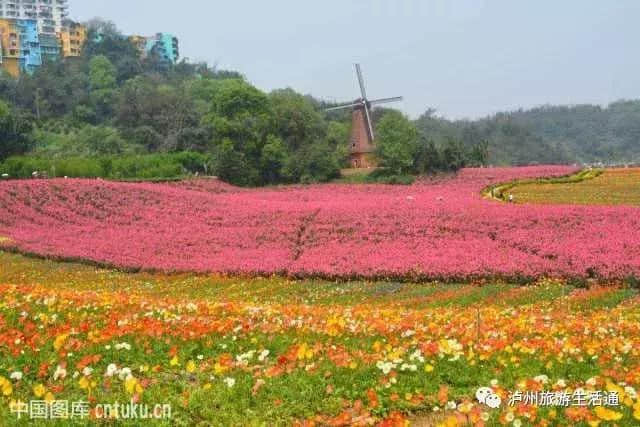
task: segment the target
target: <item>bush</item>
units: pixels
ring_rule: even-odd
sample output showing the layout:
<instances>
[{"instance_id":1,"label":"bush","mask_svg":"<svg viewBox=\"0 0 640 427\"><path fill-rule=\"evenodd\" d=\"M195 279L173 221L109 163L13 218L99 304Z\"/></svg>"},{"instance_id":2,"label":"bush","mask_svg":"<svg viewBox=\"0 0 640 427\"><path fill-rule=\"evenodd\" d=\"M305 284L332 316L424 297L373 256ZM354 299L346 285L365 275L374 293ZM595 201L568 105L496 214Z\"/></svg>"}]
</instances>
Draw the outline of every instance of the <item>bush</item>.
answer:
<instances>
[{"instance_id":1,"label":"bush","mask_svg":"<svg viewBox=\"0 0 640 427\"><path fill-rule=\"evenodd\" d=\"M124 156L107 156L91 158L87 157L72 157L60 159L19 156L10 158L0 165L0 172L7 173L13 178L30 178L34 171L44 172L51 177L67 177L130 179L173 178L196 173L205 174L210 168L211 159L203 154L188 152L178 152L180 153Z\"/></svg>"}]
</instances>

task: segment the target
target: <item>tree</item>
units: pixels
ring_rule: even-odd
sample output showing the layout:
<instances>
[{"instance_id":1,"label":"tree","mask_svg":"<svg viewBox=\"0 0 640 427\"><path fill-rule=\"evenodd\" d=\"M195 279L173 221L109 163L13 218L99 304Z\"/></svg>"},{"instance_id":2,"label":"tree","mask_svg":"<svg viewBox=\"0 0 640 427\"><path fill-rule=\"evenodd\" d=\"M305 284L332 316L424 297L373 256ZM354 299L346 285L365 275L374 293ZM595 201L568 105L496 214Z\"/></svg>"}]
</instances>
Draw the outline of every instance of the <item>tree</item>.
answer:
<instances>
[{"instance_id":1,"label":"tree","mask_svg":"<svg viewBox=\"0 0 640 427\"><path fill-rule=\"evenodd\" d=\"M271 129L281 137L289 150L294 151L323 137L326 133L326 126L320 113L317 112L309 99L297 93L291 89L283 89L271 92L269 98L271 109Z\"/></svg>"},{"instance_id":2,"label":"tree","mask_svg":"<svg viewBox=\"0 0 640 427\"><path fill-rule=\"evenodd\" d=\"M440 153L437 148L433 140L428 139L424 136L420 136L415 162L415 171L419 173L432 173L443 169L443 165Z\"/></svg>"},{"instance_id":3,"label":"tree","mask_svg":"<svg viewBox=\"0 0 640 427\"><path fill-rule=\"evenodd\" d=\"M485 166L488 164L489 156L489 143L486 139L478 142L473 145L469 153L468 158L470 165L477 166Z\"/></svg>"},{"instance_id":4,"label":"tree","mask_svg":"<svg viewBox=\"0 0 640 427\"><path fill-rule=\"evenodd\" d=\"M4 160L8 156L25 153L31 148L32 144L29 134L32 128L32 119L16 112L4 101L0 101L0 160Z\"/></svg>"},{"instance_id":5,"label":"tree","mask_svg":"<svg viewBox=\"0 0 640 427\"><path fill-rule=\"evenodd\" d=\"M412 171L417 148L418 131L406 116L397 111L391 111L383 116L377 126L377 155L380 160L382 166L388 168L395 174L406 174Z\"/></svg>"},{"instance_id":6,"label":"tree","mask_svg":"<svg viewBox=\"0 0 640 427\"><path fill-rule=\"evenodd\" d=\"M466 163L465 155L463 150L462 145L457 139L449 138L443 150L442 155L442 161L444 169L450 171L456 171L464 167Z\"/></svg>"},{"instance_id":7,"label":"tree","mask_svg":"<svg viewBox=\"0 0 640 427\"><path fill-rule=\"evenodd\" d=\"M116 75L117 71L109 59L106 56L100 55L91 59L89 63L89 82L90 98L99 120L106 120L111 114L115 98L117 82Z\"/></svg>"},{"instance_id":8,"label":"tree","mask_svg":"<svg viewBox=\"0 0 640 427\"><path fill-rule=\"evenodd\" d=\"M283 178L283 168L287 160L287 152L281 139L272 135L268 135L266 144L262 148L260 163L260 167L262 178L262 183L267 184L271 184L281 182Z\"/></svg>"}]
</instances>

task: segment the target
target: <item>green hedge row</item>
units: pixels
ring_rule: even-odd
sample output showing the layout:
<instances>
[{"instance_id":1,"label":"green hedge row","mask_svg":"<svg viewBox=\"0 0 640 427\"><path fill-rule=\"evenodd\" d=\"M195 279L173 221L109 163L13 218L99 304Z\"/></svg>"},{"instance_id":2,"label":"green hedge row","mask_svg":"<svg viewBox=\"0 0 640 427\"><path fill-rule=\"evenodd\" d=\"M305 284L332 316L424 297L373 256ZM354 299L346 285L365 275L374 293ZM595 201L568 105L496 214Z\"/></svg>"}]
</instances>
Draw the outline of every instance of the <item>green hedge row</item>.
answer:
<instances>
[{"instance_id":1,"label":"green hedge row","mask_svg":"<svg viewBox=\"0 0 640 427\"><path fill-rule=\"evenodd\" d=\"M10 157L0 164L0 175L8 174L10 178L30 178L34 171L52 177L76 177L93 178L98 177L114 179L139 179L172 178L198 173L202 174L211 173L211 159L207 156L192 152L120 156L84 157L54 158L41 158L25 156Z\"/></svg>"}]
</instances>

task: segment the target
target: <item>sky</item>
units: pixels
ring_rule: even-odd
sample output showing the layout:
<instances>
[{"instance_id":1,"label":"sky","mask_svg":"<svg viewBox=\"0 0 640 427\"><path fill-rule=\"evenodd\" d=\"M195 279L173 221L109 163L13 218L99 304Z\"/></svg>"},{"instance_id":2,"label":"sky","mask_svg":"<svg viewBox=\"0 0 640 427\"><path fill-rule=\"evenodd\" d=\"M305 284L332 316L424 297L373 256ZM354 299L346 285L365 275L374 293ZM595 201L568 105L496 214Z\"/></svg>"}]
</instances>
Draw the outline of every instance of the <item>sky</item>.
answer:
<instances>
[{"instance_id":1,"label":"sky","mask_svg":"<svg viewBox=\"0 0 640 427\"><path fill-rule=\"evenodd\" d=\"M123 33L149 35L159 32L171 32L179 38L181 55L193 62L205 61L220 68L237 70L256 86L266 91L286 87L330 101L349 101L359 97L353 63L361 63L369 99L404 95L404 101L392 105L415 118L429 108L436 109L437 115L451 119L476 118L502 111L551 104L606 104L615 100L640 98L640 0L347 0L178 0L70 0L70 17L81 22L97 16L113 21Z\"/></svg>"}]
</instances>

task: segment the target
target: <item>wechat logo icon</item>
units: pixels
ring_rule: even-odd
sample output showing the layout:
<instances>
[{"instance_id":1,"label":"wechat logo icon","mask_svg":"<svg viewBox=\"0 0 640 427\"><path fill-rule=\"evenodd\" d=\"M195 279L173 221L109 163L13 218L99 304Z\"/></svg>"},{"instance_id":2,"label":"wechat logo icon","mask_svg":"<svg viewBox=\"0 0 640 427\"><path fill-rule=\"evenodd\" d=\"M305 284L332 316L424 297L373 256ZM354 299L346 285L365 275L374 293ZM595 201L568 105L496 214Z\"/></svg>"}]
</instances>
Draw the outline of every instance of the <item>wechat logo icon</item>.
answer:
<instances>
[{"instance_id":1,"label":"wechat logo icon","mask_svg":"<svg viewBox=\"0 0 640 427\"><path fill-rule=\"evenodd\" d=\"M488 387L482 387L477 390L475 395L477 400L493 409L499 408L502 402L500 396L494 393L492 389Z\"/></svg>"}]
</instances>

